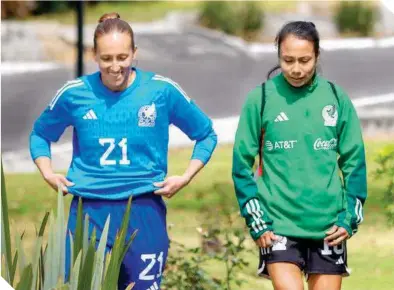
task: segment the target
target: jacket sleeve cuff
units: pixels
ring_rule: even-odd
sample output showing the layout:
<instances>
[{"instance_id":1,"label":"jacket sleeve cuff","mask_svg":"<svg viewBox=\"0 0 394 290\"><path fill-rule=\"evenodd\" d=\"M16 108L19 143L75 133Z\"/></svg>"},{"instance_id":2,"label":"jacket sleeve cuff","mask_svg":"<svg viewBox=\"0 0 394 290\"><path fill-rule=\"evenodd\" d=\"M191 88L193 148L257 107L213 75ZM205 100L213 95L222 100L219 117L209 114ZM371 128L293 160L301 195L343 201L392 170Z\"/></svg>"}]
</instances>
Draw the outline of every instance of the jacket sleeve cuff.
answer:
<instances>
[{"instance_id":1,"label":"jacket sleeve cuff","mask_svg":"<svg viewBox=\"0 0 394 290\"><path fill-rule=\"evenodd\" d=\"M350 238L352 236L356 233L357 230L353 230L348 224L342 221L339 221L334 224L338 226L339 227L343 227L348 233Z\"/></svg>"},{"instance_id":2,"label":"jacket sleeve cuff","mask_svg":"<svg viewBox=\"0 0 394 290\"><path fill-rule=\"evenodd\" d=\"M270 226L268 226L262 230L258 232L257 232L252 229L250 229L250 233L252 238L254 239L252 240L256 240L266 232L269 231L273 231L272 227Z\"/></svg>"}]
</instances>

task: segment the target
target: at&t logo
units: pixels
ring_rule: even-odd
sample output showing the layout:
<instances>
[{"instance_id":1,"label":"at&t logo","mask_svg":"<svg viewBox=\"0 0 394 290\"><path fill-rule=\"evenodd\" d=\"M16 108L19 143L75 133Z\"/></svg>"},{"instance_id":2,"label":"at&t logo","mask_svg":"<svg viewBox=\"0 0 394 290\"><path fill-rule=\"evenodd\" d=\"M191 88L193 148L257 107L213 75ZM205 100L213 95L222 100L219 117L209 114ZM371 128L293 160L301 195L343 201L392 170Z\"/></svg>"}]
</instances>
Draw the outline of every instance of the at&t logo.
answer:
<instances>
[{"instance_id":1,"label":"at&t logo","mask_svg":"<svg viewBox=\"0 0 394 290\"><path fill-rule=\"evenodd\" d=\"M276 141L270 142L272 141L267 141L266 140L265 145L268 151L279 150L277 149L282 149L286 150L293 149L295 145L297 142L297 140L290 140L286 141Z\"/></svg>"}]
</instances>

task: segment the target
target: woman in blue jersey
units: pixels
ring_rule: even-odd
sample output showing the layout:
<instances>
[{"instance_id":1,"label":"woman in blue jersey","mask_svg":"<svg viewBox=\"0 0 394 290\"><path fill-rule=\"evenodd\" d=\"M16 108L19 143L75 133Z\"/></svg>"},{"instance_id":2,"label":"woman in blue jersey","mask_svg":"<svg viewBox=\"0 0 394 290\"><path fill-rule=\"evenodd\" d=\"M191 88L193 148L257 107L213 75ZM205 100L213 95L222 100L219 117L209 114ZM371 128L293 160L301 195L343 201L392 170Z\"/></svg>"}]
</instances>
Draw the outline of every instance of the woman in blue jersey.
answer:
<instances>
[{"instance_id":1,"label":"woman in blue jersey","mask_svg":"<svg viewBox=\"0 0 394 290\"><path fill-rule=\"evenodd\" d=\"M30 140L31 155L46 182L55 189L60 185L64 193L74 195L71 205L68 226L68 230L74 233L78 198L82 196L85 214L89 214L90 220L100 235L108 215L111 214L111 221L107 249L111 249L125 210L128 198L133 195L133 205L130 217L130 234L138 228L138 234L124 260L118 284L120 289L125 289L130 282L136 282L134 289L159 289L162 274L167 256L169 242L166 227L166 208L162 196L170 198L189 183L209 160L218 140L210 120L175 82L168 78L132 67L132 62L137 52L131 27L115 13L102 15L94 34L94 54L100 71L66 83L57 93L49 105L34 124ZM166 177L169 130L170 123L176 125L192 140L196 141L190 163L183 175ZM67 126L73 126L73 155L67 176L55 173L51 165L50 143L58 141ZM69 268L69 252L68 250L66 272Z\"/></svg>"}]
</instances>

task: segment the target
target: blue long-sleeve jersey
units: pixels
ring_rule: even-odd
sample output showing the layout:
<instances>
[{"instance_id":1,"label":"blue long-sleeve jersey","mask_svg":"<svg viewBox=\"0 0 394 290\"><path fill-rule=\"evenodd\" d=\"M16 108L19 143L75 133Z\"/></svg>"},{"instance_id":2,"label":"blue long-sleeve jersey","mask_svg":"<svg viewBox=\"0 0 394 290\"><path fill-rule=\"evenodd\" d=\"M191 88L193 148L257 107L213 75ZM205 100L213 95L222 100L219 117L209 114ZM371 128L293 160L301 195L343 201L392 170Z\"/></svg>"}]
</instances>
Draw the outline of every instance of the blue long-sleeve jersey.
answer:
<instances>
[{"instance_id":1,"label":"blue long-sleeve jersey","mask_svg":"<svg viewBox=\"0 0 394 290\"><path fill-rule=\"evenodd\" d=\"M106 199L122 199L156 190L152 183L164 180L167 173L167 163L169 132L169 125L173 124L179 128L192 140L197 140L191 158L201 160L204 164L208 162L217 143L217 137L212 127L211 121L175 82L163 76L133 68L136 73L135 81L126 89L120 92L113 92L103 85L99 72L85 76L65 84L57 93L47 108L35 122L30 139L30 150L33 160L41 156L51 157L49 143L57 141L68 126L73 126L73 152L72 161L66 177L76 184L68 188L69 193L87 198Z\"/></svg>"}]
</instances>

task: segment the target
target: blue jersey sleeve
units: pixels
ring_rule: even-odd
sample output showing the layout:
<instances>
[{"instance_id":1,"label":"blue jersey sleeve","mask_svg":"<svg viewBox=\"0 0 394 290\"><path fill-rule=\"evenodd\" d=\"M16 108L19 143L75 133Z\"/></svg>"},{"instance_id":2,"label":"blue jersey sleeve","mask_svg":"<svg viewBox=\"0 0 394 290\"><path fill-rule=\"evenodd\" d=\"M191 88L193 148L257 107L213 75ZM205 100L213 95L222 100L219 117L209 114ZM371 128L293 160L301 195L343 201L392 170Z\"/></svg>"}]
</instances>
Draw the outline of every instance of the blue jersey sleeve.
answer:
<instances>
[{"instance_id":1,"label":"blue jersey sleeve","mask_svg":"<svg viewBox=\"0 0 394 290\"><path fill-rule=\"evenodd\" d=\"M217 142L217 136L213 129L212 129L209 135L205 138L196 142L191 159L197 159L201 161L205 164L209 161L216 146Z\"/></svg>"},{"instance_id":2,"label":"blue jersey sleeve","mask_svg":"<svg viewBox=\"0 0 394 290\"><path fill-rule=\"evenodd\" d=\"M212 122L208 117L187 95L177 83L170 83L168 91L169 93L169 106L170 122L180 129L192 140L197 141L193 151L192 159L199 159L205 164L208 162L217 144L217 137L212 127Z\"/></svg>"},{"instance_id":3,"label":"blue jersey sleeve","mask_svg":"<svg viewBox=\"0 0 394 290\"><path fill-rule=\"evenodd\" d=\"M72 119L68 107L71 97L70 90L75 87L83 85L82 80L74 80L76 81L67 82L57 93L48 106L35 122L30 137L30 153L33 160L41 156L51 157L50 148L50 142L57 142L64 131L68 126L72 125Z\"/></svg>"},{"instance_id":4,"label":"blue jersey sleeve","mask_svg":"<svg viewBox=\"0 0 394 290\"><path fill-rule=\"evenodd\" d=\"M32 160L34 160L38 158L39 157L46 157L51 158L50 146L50 142L44 138L39 135L33 130L31 133L30 138L30 152Z\"/></svg>"},{"instance_id":5,"label":"blue jersey sleeve","mask_svg":"<svg viewBox=\"0 0 394 290\"><path fill-rule=\"evenodd\" d=\"M64 86L60 89L51 102L45 110L36 121L33 126L33 130L40 136L51 142L57 142L64 131L68 126L72 125L71 119L71 115L68 108L68 102L70 102L71 95L70 94L70 90L76 85L82 84L82 81L78 81L78 82L70 84L69 83Z\"/></svg>"}]
</instances>

